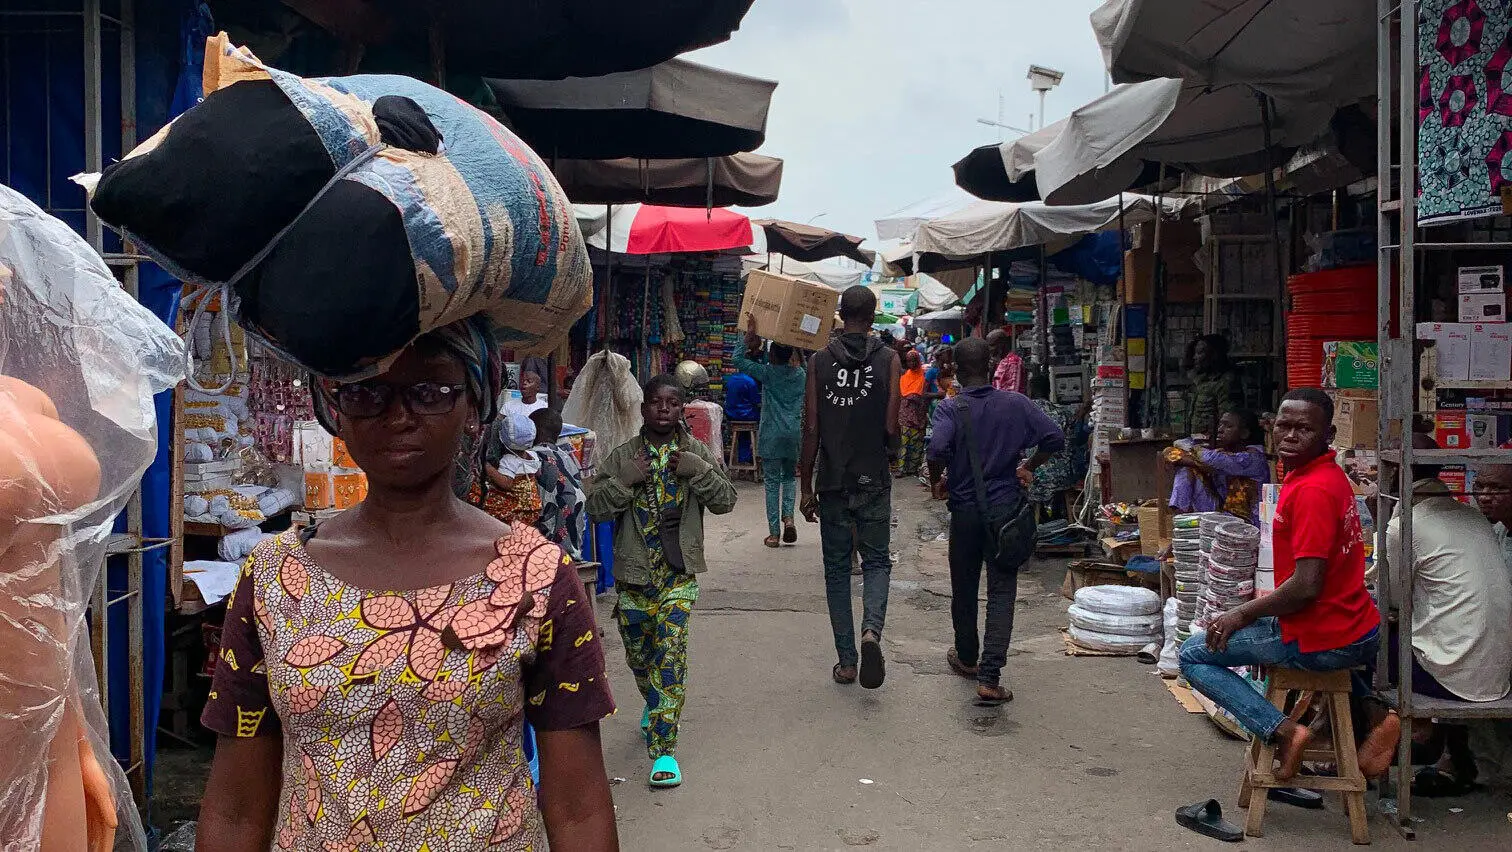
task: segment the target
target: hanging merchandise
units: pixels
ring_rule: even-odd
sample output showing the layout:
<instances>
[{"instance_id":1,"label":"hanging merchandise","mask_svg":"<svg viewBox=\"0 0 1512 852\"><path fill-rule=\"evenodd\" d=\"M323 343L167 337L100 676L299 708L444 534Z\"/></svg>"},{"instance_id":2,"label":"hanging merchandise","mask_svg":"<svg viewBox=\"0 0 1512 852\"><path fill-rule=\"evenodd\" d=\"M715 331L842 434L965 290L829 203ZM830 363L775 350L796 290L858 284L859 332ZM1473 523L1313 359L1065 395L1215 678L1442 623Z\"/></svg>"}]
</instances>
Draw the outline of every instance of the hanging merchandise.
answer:
<instances>
[{"instance_id":1,"label":"hanging merchandise","mask_svg":"<svg viewBox=\"0 0 1512 852\"><path fill-rule=\"evenodd\" d=\"M496 120L448 93L409 78L382 74L305 80L267 67L221 34L206 44L204 100L100 176L91 201L95 212L182 280L202 285L225 299L232 318L279 355L327 377L350 380L379 374L403 347L422 333L480 312L497 322L504 347L527 353L553 350L590 302L588 258L569 203L546 165Z\"/></svg>"},{"instance_id":2,"label":"hanging merchandise","mask_svg":"<svg viewBox=\"0 0 1512 852\"><path fill-rule=\"evenodd\" d=\"M1512 25L1512 8L1505 3L1478 3L1473 0L1423 0L1418 5L1418 67L1417 148L1419 152L1417 222L1421 226L1505 213L1500 193L1512 186L1512 127L1512 92L1507 86L1512 65L1512 41L1507 41Z\"/></svg>"},{"instance_id":3,"label":"hanging merchandise","mask_svg":"<svg viewBox=\"0 0 1512 852\"><path fill-rule=\"evenodd\" d=\"M643 395L640 385L631 374L629 359L613 352L599 352L590 357L579 374L562 412L563 420L591 431L606 453L622 445L639 432L642 422L640 411Z\"/></svg>"}]
</instances>

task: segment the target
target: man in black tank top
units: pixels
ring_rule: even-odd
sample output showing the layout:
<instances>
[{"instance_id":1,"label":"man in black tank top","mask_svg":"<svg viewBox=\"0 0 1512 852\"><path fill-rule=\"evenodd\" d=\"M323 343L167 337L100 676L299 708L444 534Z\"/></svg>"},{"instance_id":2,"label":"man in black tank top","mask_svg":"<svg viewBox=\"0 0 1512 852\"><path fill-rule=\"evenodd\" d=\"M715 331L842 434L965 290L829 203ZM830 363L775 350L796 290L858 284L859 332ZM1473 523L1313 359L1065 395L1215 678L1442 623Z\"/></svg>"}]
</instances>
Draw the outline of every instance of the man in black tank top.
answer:
<instances>
[{"instance_id":1,"label":"man in black tank top","mask_svg":"<svg viewBox=\"0 0 1512 852\"><path fill-rule=\"evenodd\" d=\"M802 511L809 522L820 522L828 606L839 660L831 675L843 685L858 680L858 659L851 594L851 552L859 548L863 572L862 642L859 651L859 680L865 688L878 688L886 677L880 639L885 619L890 578L891 460L897 451L900 362L896 352L870 333L876 309L876 297L867 287L857 285L846 290L839 299L843 333L811 358L808 373L800 478Z\"/></svg>"}]
</instances>

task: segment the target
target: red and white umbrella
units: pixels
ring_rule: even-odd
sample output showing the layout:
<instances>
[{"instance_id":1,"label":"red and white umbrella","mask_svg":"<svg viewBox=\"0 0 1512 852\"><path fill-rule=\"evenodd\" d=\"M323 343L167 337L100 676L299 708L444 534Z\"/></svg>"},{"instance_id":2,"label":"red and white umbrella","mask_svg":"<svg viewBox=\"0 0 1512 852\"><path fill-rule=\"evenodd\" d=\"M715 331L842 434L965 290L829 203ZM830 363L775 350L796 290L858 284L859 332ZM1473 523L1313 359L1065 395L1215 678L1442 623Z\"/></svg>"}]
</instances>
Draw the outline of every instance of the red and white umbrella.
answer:
<instances>
[{"instance_id":1,"label":"red and white umbrella","mask_svg":"<svg viewBox=\"0 0 1512 852\"><path fill-rule=\"evenodd\" d=\"M751 221L746 216L724 208L686 208L645 205L624 205L613 207L611 227L605 227L605 212L603 208L577 208L582 212L595 211L593 218L581 219L590 246L602 250L607 248L614 253L632 255L679 253L695 253L734 250L744 254L756 241Z\"/></svg>"}]
</instances>

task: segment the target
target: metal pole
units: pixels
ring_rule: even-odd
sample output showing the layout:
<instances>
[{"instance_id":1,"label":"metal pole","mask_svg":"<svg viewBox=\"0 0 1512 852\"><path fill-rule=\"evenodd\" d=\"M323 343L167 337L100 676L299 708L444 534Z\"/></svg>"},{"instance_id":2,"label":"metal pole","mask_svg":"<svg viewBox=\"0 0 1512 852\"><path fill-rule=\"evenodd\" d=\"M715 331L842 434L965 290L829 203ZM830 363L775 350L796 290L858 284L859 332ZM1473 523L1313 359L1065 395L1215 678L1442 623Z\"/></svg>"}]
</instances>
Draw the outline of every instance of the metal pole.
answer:
<instances>
[{"instance_id":1,"label":"metal pole","mask_svg":"<svg viewBox=\"0 0 1512 852\"><path fill-rule=\"evenodd\" d=\"M1163 231L1162 217L1157 214L1154 221L1152 243L1153 265L1150 299L1146 322L1146 393L1145 408L1150 421L1144 424L1146 428L1159 428L1165 418L1163 329L1164 289L1164 270L1161 250ZM1165 162L1160 163L1158 188L1155 197L1155 210L1163 210L1164 181L1166 176Z\"/></svg>"},{"instance_id":2,"label":"metal pole","mask_svg":"<svg viewBox=\"0 0 1512 852\"><path fill-rule=\"evenodd\" d=\"M991 287L993 260L991 251L984 256L983 282L982 297L984 298L983 305L983 334L984 338L992 332L991 320Z\"/></svg>"},{"instance_id":3,"label":"metal pole","mask_svg":"<svg viewBox=\"0 0 1512 852\"><path fill-rule=\"evenodd\" d=\"M1286 273L1282 266L1282 254L1281 238L1279 230L1275 180L1275 169L1271 167L1269 158L1272 147L1272 133L1273 121L1271 100L1266 94L1257 92L1262 118L1263 138L1266 154L1266 167L1264 172L1267 212L1270 222L1272 241L1272 256L1275 267L1278 300L1285 298Z\"/></svg>"},{"instance_id":4,"label":"metal pole","mask_svg":"<svg viewBox=\"0 0 1512 852\"><path fill-rule=\"evenodd\" d=\"M1041 367L1048 373L1050 366L1049 340L1050 336L1049 328L1052 321L1052 313L1045 301L1048 272L1048 255L1045 245L1041 244L1039 248L1039 281L1037 298L1038 308L1043 320L1039 323L1040 335Z\"/></svg>"},{"instance_id":5,"label":"metal pole","mask_svg":"<svg viewBox=\"0 0 1512 852\"><path fill-rule=\"evenodd\" d=\"M605 251L605 267L604 310L606 311L605 328L603 343L603 348L606 352L610 349L611 327L613 320L613 285L612 281L613 261L612 243L613 239L613 204L606 204Z\"/></svg>"},{"instance_id":6,"label":"metal pole","mask_svg":"<svg viewBox=\"0 0 1512 852\"><path fill-rule=\"evenodd\" d=\"M101 98L102 89L101 66L101 0L83 0L83 53L84 172L98 172L103 171ZM86 202L86 239L97 252L103 252L103 234L101 224Z\"/></svg>"}]
</instances>

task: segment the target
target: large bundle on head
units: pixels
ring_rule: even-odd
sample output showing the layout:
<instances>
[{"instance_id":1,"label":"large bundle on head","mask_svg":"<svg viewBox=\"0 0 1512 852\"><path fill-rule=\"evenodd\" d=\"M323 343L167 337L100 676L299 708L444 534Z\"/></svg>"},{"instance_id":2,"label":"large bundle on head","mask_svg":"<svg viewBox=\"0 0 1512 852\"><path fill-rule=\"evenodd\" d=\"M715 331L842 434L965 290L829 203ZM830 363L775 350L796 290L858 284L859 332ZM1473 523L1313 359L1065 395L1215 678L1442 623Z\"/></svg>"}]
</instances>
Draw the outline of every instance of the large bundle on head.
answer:
<instances>
[{"instance_id":1,"label":"large bundle on head","mask_svg":"<svg viewBox=\"0 0 1512 852\"><path fill-rule=\"evenodd\" d=\"M354 379L375 374L404 346L425 332L481 312L496 323L501 345L526 353L552 350L591 303L591 270L569 201L545 164L498 121L445 92L409 78L381 74L307 80L266 67L221 34L206 45L205 100L102 174L91 203L98 215L187 282L224 288L232 314L249 333L291 360L329 378Z\"/></svg>"}]
</instances>

